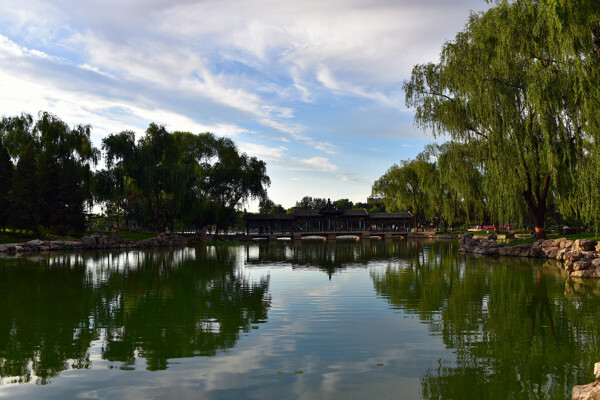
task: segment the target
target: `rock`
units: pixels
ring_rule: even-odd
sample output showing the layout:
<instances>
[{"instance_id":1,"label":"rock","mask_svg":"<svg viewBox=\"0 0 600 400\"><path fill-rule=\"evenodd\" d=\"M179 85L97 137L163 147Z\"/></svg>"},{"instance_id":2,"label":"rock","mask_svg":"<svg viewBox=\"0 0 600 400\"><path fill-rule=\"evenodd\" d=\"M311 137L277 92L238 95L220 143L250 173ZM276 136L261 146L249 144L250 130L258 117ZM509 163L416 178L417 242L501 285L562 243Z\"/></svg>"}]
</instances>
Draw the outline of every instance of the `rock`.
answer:
<instances>
[{"instance_id":1,"label":"rock","mask_svg":"<svg viewBox=\"0 0 600 400\"><path fill-rule=\"evenodd\" d=\"M573 261L566 261L564 264L564 269L568 271L572 271L572 267L574 263Z\"/></svg>"},{"instance_id":2,"label":"rock","mask_svg":"<svg viewBox=\"0 0 600 400\"><path fill-rule=\"evenodd\" d=\"M489 234L487 238L489 240L496 241L498 237L496 236L498 235L493 234Z\"/></svg>"},{"instance_id":3,"label":"rock","mask_svg":"<svg viewBox=\"0 0 600 400\"><path fill-rule=\"evenodd\" d=\"M592 266L592 262L589 260L581 260L583 261L579 261L573 262L571 270L574 271L586 270L591 268Z\"/></svg>"},{"instance_id":4,"label":"rock","mask_svg":"<svg viewBox=\"0 0 600 400\"><path fill-rule=\"evenodd\" d=\"M600 385L598 385L598 381L585 385L575 386L572 391L572 400L600 400Z\"/></svg>"},{"instance_id":5,"label":"rock","mask_svg":"<svg viewBox=\"0 0 600 400\"><path fill-rule=\"evenodd\" d=\"M557 252L556 259L561 260L563 259L563 255L566 253L570 252L570 249L568 248L562 248Z\"/></svg>"},{"instance_id":6,"label":"rock","mask_svg":"<svg viewBox=\"0 0 600 400\"><path fill-rule=\"evenodd\" d=\"M551 247L553 248L546 248L550 250L549 251L545 251L547 250L543 248L543 250L546 254L548 258L557 258L557 256L560 250L556 247Z\"/></svg>"},{"instance_id":7,"label":"rock","mask_svg":"<svg viewBox=\"0 0 600 400\"><path fill-rule=\"evenodd\" d=\"M542 244L542 248L558 248L560 244L559 240L551 239L547 240L544 240Z\"/></svg>"},{"instance_id":8,"label":"rock","mask_svg":"<svg viewBox=\"0 0 600 400\"><path fill-rule=\"evenodd\" d=\"M586 270L581 270L573 271L570 275L571 277L578 278L587 278L594 277L595 275L595 271L593 270L588 269Z\"/></svg>"},{"instance_id":9,"label":"rock","mask_svg":"<svg viewBox=\"0 0 600 400\"><path fill-rule=\"evenodd\" d=\"M8 252L9 250L8 251L8 246L4 244L0 244L0 253L4 252Z\"/></svg>"},{"instance_id":10,"label":"rock","mask_svg":"<svg viewBox=\"0 0 600 400\"><path fill-rule=\"evenodd\" d=\"M596 258L596 259L591 260L592 267L595 268L600 268L600 258Z\"/></svg>"},{"instance_id":11,"label":"rock","mask_svg":"<svg viewBox=\"0 0 600 400\"><path fill-rule=\"evenodd\" d=\"M44 242L40 240L36 239L35 239L27 242L23 243L23 246L30 247L36 247L44 245Z\"/></svg>"},{"instance_id":12,"label":"rock","mask_svg":"<svg viewBox=\"0 0 600 400\"><path fill-rule=\"evenodd\" d=\"M64 246L63 242L55 241L50 241L48 246L50 250L61 250L65 247Z\"/></svg>"},{"instance_id":13,"label":"rock","mask_svg":"<svg viewBox=\"0 0 600 400\"><path fill-rule=\"evenodd\" d=\"M15 252L17 251L17 247L19 247L15 244L11 243L12 244L6 244L8 251L9 252Z\"/></svg>"},{"instance_id":14,"label":"rock","mask_svg":"<svg viewBox=\"0 0 600 400\"><path fill-rule=\"evenodd\" d=\"M532 246L531 244L521 244L516 246L508 247L504 247L499 249L499 255L513 256L520 257L529 257Z\"/></svg>"},{"instance_id":15,"label":"rock","mask_svg":"<svg viewBox=\"0 0 600 400\"><path fill-rule=\"evenodd\" d=\"M565 238L562 238L560 245L561 249L571 249L574 242Z\"/></svg>"},{"instance_id":16,"label":"rock","mask_svg":"<svg viewBox=\"0 0 600 400\"><path fill-rule=\"evenodd\" d=\"M116 243L119 244L123 243L123 240L118 234L114 233L111 235L111 239Z\"/></svg>"},{"instance_id":17,"label":"rock","mask_svg":"<svg viewBox=\"0 0 600 400\"><path fill-rule=\"evenodd\" d=\"M565 261L571 261L573 262L578 261L583 258L583 256L581 252L577 251L567 251L569 252L564 252L562 255L562 259Z\"/></svg>"},{"instance_id":18,"label":"rock","mask_svg":"<svg viewBox=\"0 0 600 400\"><path fill-rule=\"evenodd\" d=\"M598 258L599 256L599 254L595 251L581 251L582 257L582 259L588 260L592 260Z\"/></svg>"},{"instance_id":19,"label":"rock","mask_svg":"<svg viewBox=\"0 0 600 400\"><path fill-rule=\"evenodd\" d=\"M532 247L529 254L529 257L542 258L546 258L547 256L546 254L541 247L541 243L540 246L536 247L535 245L533 246Z\"/></svg>"},{"instance_id":20,"label":"rock","mask_svg":"<svg viewBox=\"0 0 600 400\"><path fill-rule=\"evenodd\" d=\"M473 238L473 233L468 232L463 234L462 233L460 240L461 238L461 245L464 245L471 241Z\"/></svg>"},{"instance_id":21,"label":"rock","mask_svg":"<svg viewBox=\"0 0 600 400\"><path fill-rule=\"evenodd\" d=\"M578 239L573 243L572 250L575 251L594 251L597 245L597 242L593 240L583 239Z\"/></svg>"},{"instance_id":22,"label":"rock","mask_svg":"<svg viewBox=\"0 0 600 400\"><path fill-rule=\"evenodd\" d=\"M596 362L594 368L594 374L596 378L596 379L600 378L600 362Z\"/></svg>"},{"instance_id":23,"label":"rock","mask_svg":"<svg viewBox=\"0 0 600 400\"><path fill-rule=\"evenodd\" d=\"M91 249L96 248L97 244L96 237L95 238L93 234L92 236L84 236L82 239L83 247L87 249Z\"/></svg>"}]
</instances>

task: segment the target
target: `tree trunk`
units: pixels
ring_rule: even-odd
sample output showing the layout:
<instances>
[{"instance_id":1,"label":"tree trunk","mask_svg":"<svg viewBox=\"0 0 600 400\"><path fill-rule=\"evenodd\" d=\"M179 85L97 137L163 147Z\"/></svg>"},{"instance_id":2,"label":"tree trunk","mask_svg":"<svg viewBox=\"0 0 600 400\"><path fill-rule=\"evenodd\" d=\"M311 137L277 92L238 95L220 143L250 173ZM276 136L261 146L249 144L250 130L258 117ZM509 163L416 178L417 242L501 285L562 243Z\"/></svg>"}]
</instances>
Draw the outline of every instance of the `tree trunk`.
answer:
<instances>
[{"instance_id":1,"label":"tree trunk","mask_svg":"<svg viewBox=\"0 0 600 400\"><path fill-rule=\"evenodd\" d=\"M528 208L528 210L534 222L536 239L546 239L545 224L546 203L550 180L550 172L548 171L545 176L544 183L540 191L536 191L535 196L531 188L531 183L528 181L528 188L523 193L524 198Z\"/></svg>"}]
</instances>

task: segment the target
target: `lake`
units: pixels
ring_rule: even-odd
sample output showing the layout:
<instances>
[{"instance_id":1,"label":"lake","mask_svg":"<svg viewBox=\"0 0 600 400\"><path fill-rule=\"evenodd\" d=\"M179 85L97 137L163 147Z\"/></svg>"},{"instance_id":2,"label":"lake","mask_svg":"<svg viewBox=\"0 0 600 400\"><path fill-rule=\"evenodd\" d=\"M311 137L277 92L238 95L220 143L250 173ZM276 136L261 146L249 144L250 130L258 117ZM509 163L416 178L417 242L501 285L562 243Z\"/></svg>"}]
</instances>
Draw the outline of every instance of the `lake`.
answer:
<instances>
[{"instance_id":1,"label":"lake","mask_svg":"<svg viewBox=\"0 0 600 400\"><path fill-rule=\"evenodd\" d=\"M555 260L480 257L458 253L458 241L410 240L369 240L361 242L284 242L253 244L236 247L196 247L148 250L52 253L0 258L0 398L19 399L346 399L569 399L573 385L593 382L593 364L600 360L600 282L570 280Z\"/></svg>"}]
</instances>

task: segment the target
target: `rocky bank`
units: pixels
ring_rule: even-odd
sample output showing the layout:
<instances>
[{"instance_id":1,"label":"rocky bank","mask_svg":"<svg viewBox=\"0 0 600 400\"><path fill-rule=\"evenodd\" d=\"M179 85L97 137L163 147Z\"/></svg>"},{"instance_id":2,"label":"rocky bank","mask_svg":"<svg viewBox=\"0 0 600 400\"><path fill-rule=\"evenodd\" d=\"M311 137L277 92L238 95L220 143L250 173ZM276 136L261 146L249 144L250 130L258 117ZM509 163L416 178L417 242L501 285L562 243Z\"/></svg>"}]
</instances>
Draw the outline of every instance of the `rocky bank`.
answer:
<instances>
[{"instance_id":1,"label":"rocky bank","mask_svg":"<svg viewBox=\"0 0 600 400\"><path fill-rule=\"evenodd\" d=\"M564 267L571 277L588 278L600 278L600 244L594 240L580 239L573 241L563 238L545 240L541 239L532 244L522 244L514 246L508 246L504 243L497 242L497 237L491 233L486 239L475 239L472 233L461 234L461 252L478 254L520 257L551 258L564 261Z\"/></svg>"},{"instance_id":2,"label":"rocky bank","mask_svg":"<svg viewBox=\"0 0 600 400\"><path fill-rule=\"evenodd\" d=\"M160 235L156 237L138 241L124 240L115 233L110 236L97 234L89 236L84 236L81 241L65 240L55 240L51 241L33 240L23 243L0 244L0 253L10 253L33 252L51 251L74 250L109 249L114 249L121 248L123 249L134 248L185 246L189 243L187 238L177 235Z\"/></svg>"}]
</instances>

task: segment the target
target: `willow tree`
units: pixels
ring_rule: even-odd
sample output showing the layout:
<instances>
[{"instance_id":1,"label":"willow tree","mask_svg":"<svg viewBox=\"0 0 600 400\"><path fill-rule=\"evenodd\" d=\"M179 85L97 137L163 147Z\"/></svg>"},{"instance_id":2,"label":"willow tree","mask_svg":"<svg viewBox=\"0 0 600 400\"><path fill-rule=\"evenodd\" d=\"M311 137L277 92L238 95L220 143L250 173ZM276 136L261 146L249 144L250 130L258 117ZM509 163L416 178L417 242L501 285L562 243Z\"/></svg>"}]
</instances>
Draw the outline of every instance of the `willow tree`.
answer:
<instances>
[{"instance_id":1,"label":"willow tree","mask_svg":"<svg viewBox=\"0 0 600 400\"><path fill-rule=\"evenodd\" d=\"M514 2L499 1L485 13L471 15L465 29L443 47L439 63L414 66L410 81L404 84L407 105L416 109L416 122L419 126L432 129L435 135L445 134L480 154L490 183L496 189L489 192L492 217L499 220L511 217L523 205L534 222L537 237L545 237L544 222L548 197L551 193L564 197L582 150L582 140L585 134L582 110L588 81L584 59L594 47L591 22L594 15L591 11L600 7L597 2L587 1L576 2L523 0Z\"/></svg>"},{"instance_id":2,"label":"willow tree","mask_svg":"<svg viewBox=\"0 0 600 400\"><path fill-rule=\"evenodd\" d=\"M407 161L401 161L400 165L396 164L389 168L384 175L379 178L373 185L372 190L372 196L382 198L387 212L407 211L413 214L415 228L418 227L418 222L422 222L422 215L427 214L431 216L430 210L428 207L430 204L425 187L428 183L428 177L433 173L432 165L422 159Z\"/></svg>"}]
</instances>

